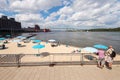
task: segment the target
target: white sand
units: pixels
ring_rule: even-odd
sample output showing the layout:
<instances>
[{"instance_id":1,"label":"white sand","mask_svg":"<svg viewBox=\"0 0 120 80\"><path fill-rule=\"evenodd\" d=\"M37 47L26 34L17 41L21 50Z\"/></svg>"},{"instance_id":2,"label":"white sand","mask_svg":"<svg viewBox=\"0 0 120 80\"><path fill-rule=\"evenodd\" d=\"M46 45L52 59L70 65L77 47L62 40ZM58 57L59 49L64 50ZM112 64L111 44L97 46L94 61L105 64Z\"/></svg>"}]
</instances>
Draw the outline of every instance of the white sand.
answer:
<instances>
[{"instance_id":1,"label":"white sand","mask_svg":"<svg viewBox=\"0 0 120 80\"><path fill-rule=\"evenodd\" d=\"M19 53L26 54L37 54L38 52L38 50L39 50L39 53L45 52L52 53L70 53L76 48L78 47L68 46L67 48L66 45L62 45L55 47L51 47L51 44L49 43L42 42L39 44L45 45L45 48L40 49L33 49L35 48L31 48L38 43L32 43L32 41L28 43L20 42L23 46L24 47L17 47L17 42L13 42L11 41L8 43L4 45L8 48L6 49L4 49L0 50L0 54L21 54Z\"/></svg>"}]
</instances>

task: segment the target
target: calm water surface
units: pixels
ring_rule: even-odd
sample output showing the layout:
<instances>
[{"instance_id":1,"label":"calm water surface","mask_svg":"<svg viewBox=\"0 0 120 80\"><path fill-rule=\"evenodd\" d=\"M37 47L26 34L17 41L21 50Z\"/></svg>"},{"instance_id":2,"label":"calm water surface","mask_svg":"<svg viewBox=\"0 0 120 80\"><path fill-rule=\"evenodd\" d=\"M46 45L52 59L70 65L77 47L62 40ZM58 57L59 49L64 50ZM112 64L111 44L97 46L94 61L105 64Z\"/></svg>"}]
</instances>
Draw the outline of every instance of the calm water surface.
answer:
<instances>
[{"instance_id":1,"label":"calm water surface","mask_svg":"<svg viewBox=\"0 0 120 80\"><path fill-rule=\"evenodd\" d=\"M49 32L47 33L41 32L35 37L38 39L43 40L47 41L45 40L53 39L57 40L64 44L67 44L79 47L85 47L89 46L91 47L95 44L103 44L108 46L111 45L115 48L116 51L120 53L120 32Z\"/></svg>"}]
</instances>

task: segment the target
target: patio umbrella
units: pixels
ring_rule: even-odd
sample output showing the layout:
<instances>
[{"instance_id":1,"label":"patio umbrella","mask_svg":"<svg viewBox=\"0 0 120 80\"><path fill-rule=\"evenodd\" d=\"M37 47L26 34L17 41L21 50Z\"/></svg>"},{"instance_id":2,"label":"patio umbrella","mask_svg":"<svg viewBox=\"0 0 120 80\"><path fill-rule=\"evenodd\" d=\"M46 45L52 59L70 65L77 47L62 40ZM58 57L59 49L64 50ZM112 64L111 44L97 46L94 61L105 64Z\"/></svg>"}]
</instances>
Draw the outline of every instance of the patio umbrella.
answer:
<instances>
[{"instance_id":1,"label":"patio umbrella","mask_svg":"<svg viewBox=\"0 0 120 80\"><path fill-rule=\"evenodd\" d=\"M25 37L20 38L23 40L27 38Z\"/></svg>"},{"instance_id":2,"label":"patio umbrella","mask_svg":"<svg viewBox=\"0 0 120 80\"><path fill-rule=\"evenodd\" d=\"M31 48L38 49L38 53L39 53L39 49L41 49L45 47L45 45L44 45L39 44L35 45Z\"/></svg>"},{"instance_id":3,"label":"patio umbrella","mask_svg":"<svg viewBox=\"0 0 120 80\"><path fill-rule=\"evenodd\" d=\"M17 36L16 38L20 39L24 37L22 36Z\"/></svg>"},{"instance_id":4,"label":"patio umbrella","mask_svg":"<svg viewBox=\"0 0 120 80\"><path fill-rule=\"evenodd\" d=\"M10 38L12 36L10 35L6 35L7 38Z\"/></svg>"},{"instance_id":5,"label":"patio umbrella","mask_svg":"<svg viewBox=\"0 0 120 80\"><path fill-rule=\"evenodd\" d=\"M0 40L5 40L5 38L1 37Z\"/></svg>"},{"instance_id":6,"label":"patio umbrella","mask_svg":"<svg viewBox=\"0 0 120 80\"><path fill-rule=\"evenodd\" d=\"M82 49L88 52L95 53L99 51L95 48L91 47L86 47Z\"/></svg>"},{"instance_id":7,"label":"patio umbrella","mask_svg":"<svg viewBox=\"0 0 120 80\"><path fill-rule=\"evenodd\" d=\"M42 41L40 40L33 40L34 43L38 43Z\"/></svg>"},{"instance_id":8,"label":"patio umbrella","mask_svg":"<svg viewBox=\"0 0 120 80\"><path fill-rule=\"evenodd\" d=\"M17 42L17 43L21 41L22 40L17 39L15 40L13 40L13 42Z\"/></svg>"},{"instance_id":9,"label":"patio umbrella","mask_svg":"<svg viewBox=\"0 0 120 80\"><path fill-rule=\"evenodd\" d=\"M37 37L32 37L28 39L33 40Z\"/></svg>"},{"instance_id":10,"label":"patio umbrella","mask_svg":"<svg viewBox=\"0 0 120 80\"><path fill-rule=\"evenodd\" d=\"M47 41L51 42L55 42L57 41L53 39L51 39Z\"/></svg>"},{"instance_id":11,"label":"patio umbrella","mask_svg":"<svg viewBox=\"0 0 120 80\"><path fill-rule=\"evenodd\" d=\"M94 48L100 49L104 49L105 50L109 48L105 45L101 44L96 44L95 43Z\"/></svg>"}]
</instances>

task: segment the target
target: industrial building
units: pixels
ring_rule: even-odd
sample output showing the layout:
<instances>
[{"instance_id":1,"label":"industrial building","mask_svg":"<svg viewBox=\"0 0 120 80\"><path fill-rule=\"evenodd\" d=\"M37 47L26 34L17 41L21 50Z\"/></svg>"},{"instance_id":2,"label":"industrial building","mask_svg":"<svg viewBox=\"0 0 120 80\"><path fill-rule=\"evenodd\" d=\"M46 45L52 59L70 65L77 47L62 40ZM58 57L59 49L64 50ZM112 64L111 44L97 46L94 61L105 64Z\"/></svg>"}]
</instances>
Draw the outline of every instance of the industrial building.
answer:
<instances>
[{"instance_id":1,"label":"industrial building","mask_svg":"<svg viewBox=\"0 0 120 80\"><path fill-rule=\"evenodd\" d=\"M7 16L2 16L0 19L0 31L12 31L10 30L15 31L21 31L22 30L21 25L21 23L14 20L16 19L12 18L9 18L9 20Z\"/></svg>"}]
</instances>

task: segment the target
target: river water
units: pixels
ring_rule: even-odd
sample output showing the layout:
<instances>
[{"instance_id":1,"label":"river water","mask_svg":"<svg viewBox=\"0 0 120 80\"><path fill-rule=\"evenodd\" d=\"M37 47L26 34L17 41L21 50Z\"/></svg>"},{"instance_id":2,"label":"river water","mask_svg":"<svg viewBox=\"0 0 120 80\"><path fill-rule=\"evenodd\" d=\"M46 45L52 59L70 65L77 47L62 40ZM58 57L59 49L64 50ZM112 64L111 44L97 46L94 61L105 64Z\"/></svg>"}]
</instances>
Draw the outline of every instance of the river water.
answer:
<instances>
[{"instance_id":1,"label":"river water","mask_svg":"<svg viewBox=\"0 0 120 80\"><path fill-rule=\"evenodd\" d=\"M87 46L91 47L95 44L101 44L108 45L106 46L112 45L114 49L115 49L117 53L120 53L120 32L51 32L43 33L45 32L40 32L36 37L36 39L44 40L46 41L50 39L54 39L61 42L63 44L68 44L73 46L82 47L89 47Z\"/></svg>"}]
</instances>

